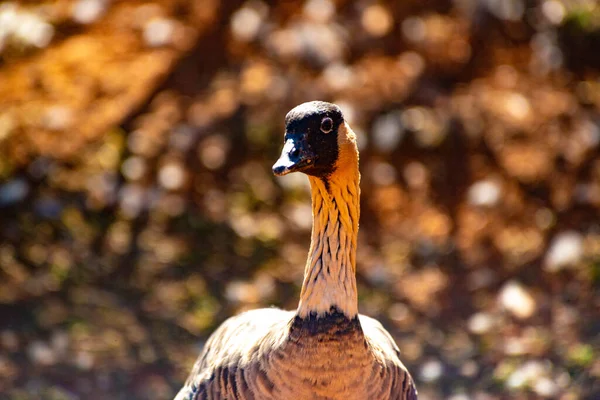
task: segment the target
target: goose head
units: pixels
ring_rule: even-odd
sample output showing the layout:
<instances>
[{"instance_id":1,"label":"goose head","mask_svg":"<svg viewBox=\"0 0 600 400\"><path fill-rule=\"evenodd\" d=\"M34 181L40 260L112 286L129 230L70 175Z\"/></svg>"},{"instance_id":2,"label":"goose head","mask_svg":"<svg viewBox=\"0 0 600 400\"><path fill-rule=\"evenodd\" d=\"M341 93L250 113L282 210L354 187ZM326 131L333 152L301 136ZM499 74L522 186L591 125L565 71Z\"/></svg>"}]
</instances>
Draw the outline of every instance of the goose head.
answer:
<instances>
[{"instance_id":1,"label":"goose head","mask_svg":"<svg viewBox=\"0 0 600 400\"><path fill-rule=\"evenodd\" d=\"M273 173L278 176L282 176L292 172L302 172L310 176L326 179L342 170L347 165L357 167L358 155L355 136L345 121L341 109L335 104L319 101L313 101L298 105L286 115L285 124L284 146L280 157L273 166Z\"/></svg>"}]
</instances>

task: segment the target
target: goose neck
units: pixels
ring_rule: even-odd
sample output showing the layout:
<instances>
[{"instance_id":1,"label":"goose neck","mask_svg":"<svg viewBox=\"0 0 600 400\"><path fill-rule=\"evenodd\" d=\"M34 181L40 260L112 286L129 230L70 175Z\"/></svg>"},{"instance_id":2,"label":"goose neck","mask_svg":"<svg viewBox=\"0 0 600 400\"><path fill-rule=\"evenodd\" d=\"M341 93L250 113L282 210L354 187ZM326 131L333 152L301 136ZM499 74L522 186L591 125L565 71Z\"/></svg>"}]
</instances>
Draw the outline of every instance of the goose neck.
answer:
<instances>
[{"instance_id":1,"label":"goose neck","mask_svg":"<svg viewBox=\"0 0 600 400\"><path fill-rule=\"evenodd\" d=\"M360 208L359 175L357 166L350 173L331 177L326 180L309 176L311 187L313 223L310 248L305 271L298 312L299 318L318 317L333 313L342 313L351 320L357 316L356 253Z\"/></svg>"}]
</instances>

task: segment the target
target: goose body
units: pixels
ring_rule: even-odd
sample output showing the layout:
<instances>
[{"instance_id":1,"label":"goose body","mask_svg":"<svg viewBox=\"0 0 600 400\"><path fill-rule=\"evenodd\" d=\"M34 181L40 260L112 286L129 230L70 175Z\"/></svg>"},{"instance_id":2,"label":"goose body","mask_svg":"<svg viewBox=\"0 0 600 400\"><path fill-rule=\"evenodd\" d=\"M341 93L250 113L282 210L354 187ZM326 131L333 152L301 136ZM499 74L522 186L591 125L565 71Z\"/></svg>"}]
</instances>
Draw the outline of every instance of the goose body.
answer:
<instances>
[{"instance_id":1,"label":"goose body","mask_svg":"<svg viewBox=\"0 0 600 400\"><path fill-rule=\"evenodd\" d=\"M286 311L273 308L248 311L225 321L209 338L186 383L174 400L224 399L289 400L417 399L417 393L413 380L399 358L399 350L391 336L377 320L358 314L355 265L359 212L359 190L358 153L354 134L344 120L340 109L333 104L322 102L309 102L294 108L286 117L285 145L281 157L272 169L278 176L297 171L307 174L311 185L313 220L311 243L298 310Z\"/></svg>"}]
</instances>

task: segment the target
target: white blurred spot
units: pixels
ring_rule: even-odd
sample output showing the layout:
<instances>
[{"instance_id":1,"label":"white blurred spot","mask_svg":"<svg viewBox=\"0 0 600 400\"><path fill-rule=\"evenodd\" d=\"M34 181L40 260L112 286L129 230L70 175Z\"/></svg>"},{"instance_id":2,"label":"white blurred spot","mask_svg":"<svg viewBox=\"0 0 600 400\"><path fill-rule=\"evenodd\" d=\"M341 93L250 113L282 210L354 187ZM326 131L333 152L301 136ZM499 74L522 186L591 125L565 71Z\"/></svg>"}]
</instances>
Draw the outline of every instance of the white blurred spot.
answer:
<instances>
[{"instance_id":1,"label":"white blurred spot","mask_svg":"<svg viewBox=\"0 0 600 400\"><path fill-rule=\"evenodd\" d=\"M87 351L79 351L76 355L74 361L75 365L79 368L83 369L84 370L88 370L92 368L94 364L94 359L91 353Z\"/></svg>"},{"instance_id":2,"label":"white blurred spot","mask_svg":"<svg viewBox=\"0 0 600 400\"><path fill-rule=\"evenodd\" d=\"M65 106L53 106L46 109L42 122L45 128L52 130L63 130L67 129L72 125L74 117L72 109Z\"/></svg>"},{"instance_id":3,"label":"white blurred spot","mask_svg":"<svg viewBox=\"0 0 600 400\"><path fill-rule=\"evenodd\" d=\"M493 319L489 313L480 312L472 315L468 322L468 328L472 333L480 335L489 332L494 325Z\"/></svg>"},{"instance_id":4,"label":"white blurred spot","mask_svg":"<svg viewBox=\"0 0 600 400\"><path fill-rule=\"evenodd\" d=\"M425 127L426 113L425 109L421 107L412 107L408 108L402 112L402 121L405 126L409 129L415 131L420 131Z\"/></svg>"},{"instance_id":5,"label":"white blurred spot","mask_svg":"<svg viewBox=\"0 0 600 400\"><path fill-rule=\"evenodd\" d=\"M279 57L286 58L302 58L313 63L324 66L341 59L345 53L347 47L346 43L347 37L344 33L344 28L332 22L325 24L305 21L291 24L291 26L274 32L269 36L267 46L272 51Z\"/></svg>"},{"instance_id":6,"label":"white blurred spot","mask_svg":"<svg viewBox=\"0 0 600 400\"><path fill-rule=\"evenodd\" d=\"M145 189L138 185L132 184L125 184L119 193L121 210L126 217L131 218L136 218L147 205L147 194Z\"/></svg>"},{"instance_id":7,"label":"white blurred spot","mask_svg":"<svg viewBox=\"0 0 600 400\"><path fill-rule=\"evenodd\" d=\"M323 76L325 80L330 87L335 90L341 90L346 88L352 83L353 77L352 69L345 65L341 63L333 63L326 68L323 73Z\"/></svg>"},{"instance_id":8,"label":"white blurred spot","mask_svg":"<svg viewBox=\"0 0 600 400\"><path fill-rule=\"evenodd\" d=\"M229 221L230 225L237 235L243 238L247 238L255 236L258 228L256 221L249 215L244 214L240 215L234 215L230 216Z\"/></svg>"},{"instance_id":9,"label":"white blurred spot","mask_svg":"<svg viewBox=\"0 0 600 400\"><path fill-rule=\"evenodd\" d=\"M250 2L234 12L231 18L231 30L233 35L240 41L250 41L256 38L268 10L267 6L261 2Z\"/></svg>"},{"instance_id":10,"label":"white blurred spot","mask_svg":"<svg viewBox=\"0 0 600 400\"><path fill-rule=\"evenodd\" d=\"M337 104L340 109L341 109L344 116L344 120L348 122L349 124L353 124L356 120L357 113L354 105L351 103L347 101L341 100L335 101L336 105Z\"/></svg>"},{"instance_id":11,"label":"white blurred spot","mask_svg":"<svg viewBox=\"0 0 600 400\"><path fill-rule=\"evenodd\" d=\"M310 230L312 226L312 209L310 205L302 203L297 204L293 204L285 214L289 217L298 228L304 230Z\"/></svg>"},{"instance_id":12,"label":"white blurred spot","mask_svg":"<svg viewBox=\"0 0 600 400\"><path fill-rule=\"evenodd\" d=\"M504 106L507 113L513 118L519 121L525 120L531 113L531 108L529 100L526 97L519 93L513 93L505 96Z\"/></svg>"},{"instance_id":13,"label":"white blurred spot","mask_svg":"<svg viewBox=\"0 0 600 400\"><path fill-rule=\"evenodd\" d=\"M374 122L372 131L373 137L373 145L378 151L386 153L392 152L397 147L404 135L404 131L402 123L397 113L393 112L378 117Z\"/></svg>"},{"instance_id":14,"label":"white blurred spot","mask_svg":"<svg viewBox=\"0 0 600 400\"><path fill-rule=\"evenodd\" d=\"M400 323L407 320L410 315L410 311L408 307L404 304L398 302L391 305L388 310L388 315L390 319L397 323ZM385 279L389 279L386 273Z\"/></svg>"},{"instance_id":15,"label":"white blurred spot","mask_svg":"<svg viewBox=\"0 0 600 400\"><path fill-rule=\"evenodd\" d=\"M272 297L275 293L276 288L274 280L272 276L266 273L262 273L257 276L254 280L254 284L257 289L259 294L262 299L266 299Z\"/></svg>"},{"instance_id":16,"label":"white blurred spot","mask_svg":"<svg viewBox=\"0 0 600 400\"><path fill-rule=\"evenodd\" d=\"M512 21L516 21L522 18L525 10L525 6L522 0L484 0L490 12L500 19Z\"/></svg>"},{"instance_id":17,"label":"white blurred spot","mask_svg":"<svg viewBox=\"0 0 600 400\"><path fill-rule=\"evenodd\" d=\"M522 365L515 370L509 377L507 381L507 385L509 388L516 389L526 387L526 386L547 375L548 371L546 365L539 361L527 361Z\"/></svg>"},{"instance_id":18,"label":"white blurred spot","mask_svg":"<svg viewBox=\"0 0 600 400\"><path fill-rule=\"evenodd\" d=\"M540 396L548 398L555 398L558 390L556 383L552 380L545 376L539 378L534 382L533 387L533 391Z\"/></svg>"},{"instance_id":19,"label":"white blurred spot","mask_svg":"<svg viewBox=\"0 0 600 400\"><path fill-rule=\"evenodd\" d=\"M423 381L428 382L433 382L437 380L441 377L443 370L443 366L441 362L437 360L431 360L425 362L422 366L420 372L420 376Z\"/></svg>"},{"instance_id":20,"label":"white blurred spot","mask_svg":"<svg viewBox=\"0 0 600 400\"><path fill-rule=\"evenodd\" d=\"M560 232L550 243L549 249L545 257L544 263L546 271L554 272L558 271L566 267L573 266L580 262L583 256L583 238L580 233L573 231Z\"/></svg>"},{"instance_id":21,"label":"white blurred spot","mask_svg":"<svg viewBox=\"0 0 600 400\"><path fill-rule=\"evenodd\" d=\"M67 353L69 345L70 339L69 335L63 331L57 331L52 335L51 340L51 345L53 350L59 355L63 356Z\"/></svg>"},{"instance_id":22,"label":"white blurred spot","mask_svg":"<svg viewBox=\"0 0 600 400\"><path fill-rule=\"evenodd\" d=\"M533 73L539 74L543 74L547 73L551 70L556 69L562 66L563 60L562 52L558 44L558 39L556 33L551 31L542 31L533 35L530 44L534 54L530 65Z\"/></svg>"},{"instance_id":23,"label":"white blurred spot","mask_svg":"<svg viewBox=\"0 0 600 400\"><path fill-rule=\"evenodd\" d=\"M564 5L560 1L556 0L549 0L544 2L542 5L542 12L546 19L551 23L555 25L559 25L563 20L565 16L566 12Z\"/></svg>"},{"instance_id":24,"label":"white blurred spot","mask_svg":"<svg viewBox=\"0 0 600 400\"><path fill-rule=\"evenodd\" d=\"M147 22L144 28L143 37L146 44L151 47L159 47L166 46L172 43L175 26L174 22L172 20L164 18L156 18Z\"/></svg>"},{"instance_id":25,"label":"white blurred spot","mask_svg":"<svg viewBox=\"0 0 600 400\"><path fill-rule=\"evenodd\" d=\"M355 125L353 129L354 132L356 136L358 150L361 151L365 149L367 144L368 144L368 138L361 126L359 126Z\"/></svg>"},{"instance_id":26,"label":"white blurred spot","mask_svg":"<svg viewBox=\"0 0 600 400\"><path fill-rule=\"evenodd\" d=\"M600 142L600 128L597 124L593 122L588 120L583 120L581 127L577 131L578 135L580 139L587 148L590 149L597 147Z\"/></svg>"},{"instance_id":27,"label":"white blurred spot","mask_svg":"<svg viewBox=\"0 0 600 400\"><path fill-rule=\"evenodd\" d=\"M514 281L509 281L501 288L499 296L499 301L503 308L510 312L511 314L520 319L525 319L530 317L535 313L537 306L534 298L524 286L518 282Z\"/></svg>"},{"instance_id":28,"label":"white blurred spot","mask_svg":"<svg viewBox=\"0 0 600 400\"><path fill-rule=\"evenodd\" d=\"M225 290L225 296L230 302L237 303L254 303L258 301L259 297L258 293L256 289L252 284L248 282L239 281L235 281L228 284Z\"/></svg>"},{"instance_id":29,"label":"white blurred spot","mask_svg":"<svg viewBox=\"0 0 600 400\"><path fill-rule=\"evenodd\" d=\"M497 205L501 196L501 190L500 186L497 182L490 180L482 180L472 184L468 191L467 195L469 203L475 206L491 207Z\"/></svg>"},{"instance_id":30,"label":"white blurred spot","mask_svg":"<svg viewBox=\"0 0 600 400\"><path fill-rule=\"evenodd\" d=\"M454 394L449 397L448 400L470 400L471 398L465 394Z\"/></svg>"},{"instance_id":31,"label":"white blurred spot","mask_svg":"<svg viewBox=\"0 0 600 400\"><path fill-rule=\"evenodd\" d=\"M0 4L0 37L7 36L13 32L16 27L18 23L19 15L16 3L6 3L4 4Z\"/></svg>"},{"instance_id":32,"label":"white blurred spot","mask_svg":"<svg viewBox=\"0 0 600 400\"><path fill-rule=\"evenodd\" d=\"M158 173L158 180L160 185L166 189L171 190L176 190L180 188L184 184L185 180L185 172L182 166L178 163L171 162L161 167Z\"/></svg>"},{"instance_id":33,"label":"white blurred spot","mask_svg":"<svg viewBox=\"0 0 600 400\"><path fill-rule=\"evenodd\" d=\"M38 365L47 366L52 365L56 363L56 355L50 346L44 342L40 341L33 341L28 347L27 352L29 356L33 363Z\"/></svg>"},{"instance_id":34,"label":"white blurred spot","mask_svg":"<svg viewBox=\"0 0 600 400\"><path fill-rule=\"evenodd\" d=\"M87 24L92 23L104 14L107 9L108 1L106 0L79 0L74 6L72 11L73 19L77 22L81 24Z\"/></svg>"},{"instance_id":35,"label":"white blurred spot","mask_svg":"<svg viewBox=\"0 0 600 400\"><path fill-rule=\"evenodd\" d=\"M22 43L40 48L46 47L50 42L54 34L54 27L33 13L23 12L16 14L15 29L12 33L15 38Z\"/></svg>"},{"instance_id":36,"label":"white blurred spot","mask_svg":"<svg viewBox=\"0 0 600 400\"><path fill-rule=\"evenodd\" d=\"M283 176L279 176L275 177L276 181L286 190L299 190L307 193L310 192L310 184L308 180L304 174L298 173L293 173Z\"/></svg>"},{"instance_id":37,"label":"white blurred spot","mask_svg":"<svg viewBox=\"0 0 600 400\"><path fill-rule=\"evenodd\" d=\"M138 156L132 156L125 160L122 165L121 170L125 178L132 181L137 180L143 177L146 171L146 164L144 159Z\"/></svg>"},{"instance_id":38,"label":"white blurred spot","mask_svg":"<svg viewBox=\"0 0 600 400\"><path fill-rule=\"evenodd\" d=\"M330 20L333 16L335 12L335 5L332 1L328 0L309 0L305 3L303 11L305 15L315 22L319 22L324 23Z\"/></svg>"},{"instance_id":39,"label":"white blurred spot","mask_svg":"<svg viewBox=\"0 0 600 400\"><path fill-rule=\"evenodd\" d=\"M211 170L215 170L223 166L226 160L227 153L230 145L228 140L223 135L215 135L206 139L199 147L199 157L201 161L205 166L207 168Z\"/></svg>"}]
</instances>

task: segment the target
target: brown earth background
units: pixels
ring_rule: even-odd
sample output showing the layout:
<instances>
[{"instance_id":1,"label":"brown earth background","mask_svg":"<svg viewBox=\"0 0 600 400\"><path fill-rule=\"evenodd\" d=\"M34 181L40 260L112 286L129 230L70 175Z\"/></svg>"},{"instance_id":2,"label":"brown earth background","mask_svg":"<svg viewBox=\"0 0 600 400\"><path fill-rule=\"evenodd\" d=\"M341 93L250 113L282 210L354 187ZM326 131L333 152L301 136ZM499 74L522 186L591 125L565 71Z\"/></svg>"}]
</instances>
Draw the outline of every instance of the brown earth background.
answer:
<instances>
[{"instance_id":1,"label":"brown earth background","mask_svg":"<svg viewBox=\"0 0 600 400\"><path fill-rule=\"evenodd\" d=\"M0 2L0 399L169 399L177 392L208 334L227 317L246 309L272 305L295 308L308 246L311 217L306 178L298 174L275 179L269 171L282 146L283 118L290 107L317 98L338 103L360 137L362 184L362 210L358 265L360 311L380 319L398 341L405 362L417 380L421 399L600 399L600 4L584 0L430 0L380 1L310 0L303 2L188 0L158 1L60 0Z\"/></svg>"}]
</instances>

